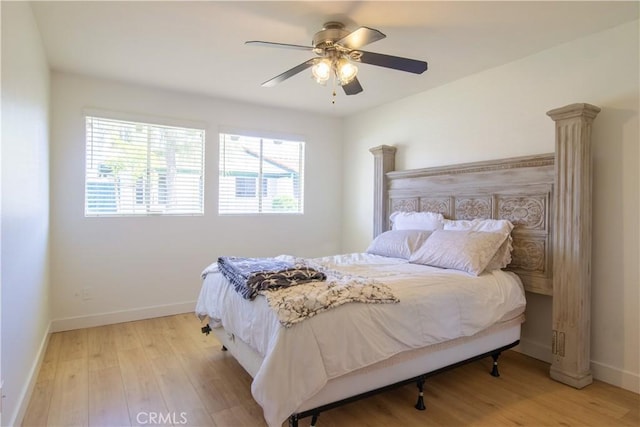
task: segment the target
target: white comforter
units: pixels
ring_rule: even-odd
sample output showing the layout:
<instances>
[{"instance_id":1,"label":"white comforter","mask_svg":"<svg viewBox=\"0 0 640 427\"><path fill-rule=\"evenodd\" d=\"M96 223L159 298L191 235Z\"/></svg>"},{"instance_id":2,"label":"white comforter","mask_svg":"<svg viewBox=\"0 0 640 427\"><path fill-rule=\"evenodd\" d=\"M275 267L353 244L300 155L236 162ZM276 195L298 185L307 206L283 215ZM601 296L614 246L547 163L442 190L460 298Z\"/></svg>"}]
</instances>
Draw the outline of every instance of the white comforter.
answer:
<instances>
[{"instance_id":1,"label":"white comforter","mask_svg":"<svg viewBox=\"0 0 640 427\"><path fill-rule=\"evenodd\" d=\"M278 426L305 401L315 394L331 379L383 360L401 352L465 336L471 336L497 322L518 316L524 311L525 303L524 291L520 280L512 273L497 271L476 277L454 270L447 270L409 263L405 260L365 254L348 254L313 260L326 266L349 274L370 277L388 285L400 300L399 304L371 304L349 303L320 314L288 328L281 326L274 311L269 308L264 297L260 296L253 301L244 300L217 270L214 263L205 270L203 286L196 307L196 314L209 317L212 328L223 326L258 352L264 359L252 382L252 394L264 411L264 416L269 426Z\"/></svg>"}]
</instances>

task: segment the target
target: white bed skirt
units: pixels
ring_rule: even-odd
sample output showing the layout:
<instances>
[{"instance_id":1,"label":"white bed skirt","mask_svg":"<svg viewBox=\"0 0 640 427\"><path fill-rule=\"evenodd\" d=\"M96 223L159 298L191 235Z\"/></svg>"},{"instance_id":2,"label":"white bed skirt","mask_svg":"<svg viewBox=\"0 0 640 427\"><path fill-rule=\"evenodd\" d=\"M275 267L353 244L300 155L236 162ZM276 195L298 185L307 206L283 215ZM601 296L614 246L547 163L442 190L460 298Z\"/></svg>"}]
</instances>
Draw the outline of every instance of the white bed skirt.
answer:
<instances>
[{"instance_id":1,"label":"white bed skirt","mask_svg":"<svg viewBox=\"0 0 640 427\"><path fill-rule=\"evenodd\" d=\"M299 413L392 384L434 371L511 344L520 339L521 324L525 317L521 315L513 319L499 323L470 337L465 337L398 354L388 359L329 380L325 386L316 394L299 406L295 413ZM249 374L254 378L262 363L262 357L244 342L221 328L212 328L212 332Z\"/></svg>"}]
</instances>

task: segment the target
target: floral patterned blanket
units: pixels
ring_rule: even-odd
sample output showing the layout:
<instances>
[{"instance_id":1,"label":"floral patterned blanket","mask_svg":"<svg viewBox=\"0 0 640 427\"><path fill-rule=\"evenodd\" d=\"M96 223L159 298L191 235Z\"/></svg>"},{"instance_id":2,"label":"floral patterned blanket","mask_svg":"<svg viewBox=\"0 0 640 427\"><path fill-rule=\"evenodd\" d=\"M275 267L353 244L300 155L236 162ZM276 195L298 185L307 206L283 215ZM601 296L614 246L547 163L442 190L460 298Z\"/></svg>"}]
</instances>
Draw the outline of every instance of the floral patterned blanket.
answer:
<instances>
[{"instance_id":1,"label":"floral patterned blanket","mask_svg":"<svg viewBox=\"0 0 640 427\"><path fill-rule=\"evenodd\" d=\"M271 288L258 292L266 297L269 306L276 311L279 321L284 327L289 328L295 324L322 312L349 302L374 303L398 303L399 299L394 295L388 286L370 278L345 274L338 271L327 269L318 264L312 265L314 270L321 271L326 274L326 281L305 283L296 286L277 289Z\"/></svg>"},{"instance_id":2,"label":"floral patterned blanket","mask_svg":"<svg viewBox=\"0 0 640 427\"><path fill-rule=\"evenodd\" d=\"M252 258L230 257L218 257L218 269L233 285L235 290L246 299L252 300L257 296L258 292L269 289L287 287L315 281L321 281L326 279L325 274L310 267L301 259L284 260L273 258Z\"/></svg>"}]
</instances>

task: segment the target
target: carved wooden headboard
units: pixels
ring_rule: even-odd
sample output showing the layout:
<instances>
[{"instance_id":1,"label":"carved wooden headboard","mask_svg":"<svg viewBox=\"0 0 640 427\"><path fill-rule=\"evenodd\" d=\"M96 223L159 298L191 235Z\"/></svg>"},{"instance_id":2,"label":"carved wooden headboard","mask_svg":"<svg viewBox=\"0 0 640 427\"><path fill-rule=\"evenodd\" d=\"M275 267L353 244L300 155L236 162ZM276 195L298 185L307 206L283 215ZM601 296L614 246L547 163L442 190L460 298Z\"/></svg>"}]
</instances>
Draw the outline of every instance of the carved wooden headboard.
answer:
<instances>
[{"instance_id":1,"label":"carved wooden headboard","mask_svg":"<svg viewBox=\"0 0 640 427\"><path fill-rule=\"evenodd\" d=\"M387 173L388 185L388 212L401 211L425 211L442 213L447 219L508 219L514 224L512 261L508 268L520 276L527 291L551 295L553 291L550 218L552 209L554 176L554 154L524 157L503 160L472 163L452 166ZM390 228L388 218L383 224L382 232Z\"/></svg>"},{"instance_id":2,"label":"carved wooden headboard","mask_svg":"<svg viewBox=\"0 0 640 427\"><path fill-rule=\"evenodd\" d=\"M514 224L512 261L508 268L519 275L527 291L553 296L552 347L551 377L580 389L593 381L590 370L591 224L591 123L601 109L589 104L573 104L547 112L556 123L556 153L431 168L395 171L395 147L382 146L370 149L374 156L374 237L389 229L389 215L394 211L426 211L439 212L449 219L493 218L510 220Z\"/></svg>"}]
</instances>

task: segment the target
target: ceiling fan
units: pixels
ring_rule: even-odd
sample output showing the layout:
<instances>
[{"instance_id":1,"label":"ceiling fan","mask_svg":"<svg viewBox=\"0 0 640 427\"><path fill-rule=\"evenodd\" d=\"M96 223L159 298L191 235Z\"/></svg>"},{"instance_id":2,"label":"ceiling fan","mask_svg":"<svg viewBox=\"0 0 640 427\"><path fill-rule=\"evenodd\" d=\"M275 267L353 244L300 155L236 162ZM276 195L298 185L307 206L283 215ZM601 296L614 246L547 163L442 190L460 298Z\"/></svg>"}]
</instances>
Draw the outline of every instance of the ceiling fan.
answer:
<instances>
[{"instance_id":1,"label":"ceiling fan","mask_svg":"<svg viewBox=\"0 0 640 427\"><path fill-rule=\"evenodd\" d=\"M271 87L311 67L314 79L320 84L324 84L331 78L342 87L346 95L354 95L364 91L356 76L358 71L356 64L360 63L373 65L417 74L421 74L427 70L427 63L423 61L359 50L364 46L387 37L383 33L377 30L363 26L351 32L346 29L343 23L332 21L324 24L323 28L314 35L311 46L307 46L263 41L247 41L245 44L310 51L318 56L308 60L263 83L263 87Z\"/></svg>"}]
</instances>

